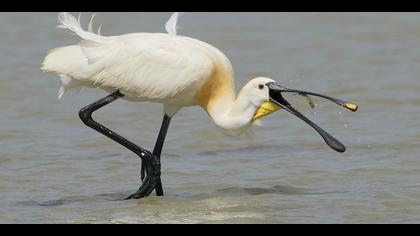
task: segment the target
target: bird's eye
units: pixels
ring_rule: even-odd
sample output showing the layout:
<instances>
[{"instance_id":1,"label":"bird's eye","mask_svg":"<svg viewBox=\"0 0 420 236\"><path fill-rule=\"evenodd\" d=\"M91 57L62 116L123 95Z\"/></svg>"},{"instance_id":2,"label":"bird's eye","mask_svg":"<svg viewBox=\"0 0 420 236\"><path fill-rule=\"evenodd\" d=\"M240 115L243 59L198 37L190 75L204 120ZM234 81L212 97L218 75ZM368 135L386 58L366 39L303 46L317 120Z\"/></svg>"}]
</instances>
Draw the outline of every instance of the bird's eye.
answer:
<instances>
[{"instance_id":1,"label":"bird's eye","mask_svg":"<svg viewBox=\"0 0 420 236\"><path fill-rule=\"evenodd\" d=\"M259 84L259 89L263 89L264 87L264 85L263 84Z\"/></svg>"}]
</instances>

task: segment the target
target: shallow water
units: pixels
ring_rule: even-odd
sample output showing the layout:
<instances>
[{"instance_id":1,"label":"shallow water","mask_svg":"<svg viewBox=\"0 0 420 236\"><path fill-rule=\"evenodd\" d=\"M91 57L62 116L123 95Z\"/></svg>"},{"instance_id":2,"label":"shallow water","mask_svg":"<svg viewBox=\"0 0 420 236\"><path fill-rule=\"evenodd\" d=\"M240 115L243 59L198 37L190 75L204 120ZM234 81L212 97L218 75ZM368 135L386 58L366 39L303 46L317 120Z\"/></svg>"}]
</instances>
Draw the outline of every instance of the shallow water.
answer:
<instances>
[{"instance_id":1,"label":"shallow water","mask_svg":"<svg viewBox=\"0 0 420 236\"><path fill-rule=\"evenodd\" d=\"M358 103L361 109L354 114L323 100L313 99L319 105L312 111L303 99L292 98L297 107L309 117L346 144L348 151L342 155L332 151L312 129L286 112L278 112L264 119L265 127L254 128L254 137L231 138L221 134L199 108L184 109L174 118L163 154L163 182L166 196L130 201L120 201L139 187L139 159L121 147L84 126L78 119L77 112L83 106L106 95L104 91L84 89L79 93L68 93L61 102L56 96L59 85L56 76L42 73L39 67L45 52L52 48L77 43L77 37L55 28L57 13L0 13L2 35L0 41L0 223L420 223L420 135L419 131L420 89L420 13L189 13L180 20L180 33L211 43L226 53L234 65L238 89L253 77L263 75L272 77L285 86L325 93ZM141 104L119 101L96 113L98 120L145 147L152 147L160 124L161 106L153 104ZM103 23L102 34L115 35L137 31L162 32L169 13L100 13L96 18L97 26ZM89 17L86 13L83 19L86 25Z\"/></svg>"}]
</instances>

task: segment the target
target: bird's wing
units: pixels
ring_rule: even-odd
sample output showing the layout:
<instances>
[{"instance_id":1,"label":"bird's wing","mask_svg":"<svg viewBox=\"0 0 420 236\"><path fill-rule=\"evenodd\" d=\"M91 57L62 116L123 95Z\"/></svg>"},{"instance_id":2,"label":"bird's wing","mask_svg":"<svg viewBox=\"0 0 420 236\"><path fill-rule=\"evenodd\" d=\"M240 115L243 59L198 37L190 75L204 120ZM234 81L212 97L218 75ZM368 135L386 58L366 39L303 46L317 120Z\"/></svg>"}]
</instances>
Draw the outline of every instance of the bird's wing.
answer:
<instances>
[{"instance_id":1,"label":"bird's wing","mask_svg":"<svg viewBox=\"0 0 420 236\"><path fill-rule=\"evenodd\" d=\"M172 98L181 92L187 90L191 90L192 86L197 86L210 76L213 71L213 63L208 54L203 53L203 49L186 41L180 37L154 34L126 36L112 39L100 43L87 40L81 42L82 49L88 60L88 64L90 77L96 86L114 88L134 94L140 98L153 99L165 99Z\"/></svg>"},{"instance_id":2,"label":"bird's wing","mask_svg":"<svg viewBox=\"0 0 420 236\"><path fill-rule=\"evenodd\" d=\"M109 37L101 36L85 30L81 27L80 20L68 13L59 13L59 27L70 30L81 38L80 48L85 57L79 60L85 63L73 63L78 66L76 77L74 71L67 74L78 80L90 83L94 86L118 89L148 100L172 98L183 91L195 92L190 86L197 86L211 75L214 69L214 49L203 43L189 38L166 34L158 34L138 33ZM169 25L176 28L177 13L171 19Z\"/></svg>"}]
</instances>

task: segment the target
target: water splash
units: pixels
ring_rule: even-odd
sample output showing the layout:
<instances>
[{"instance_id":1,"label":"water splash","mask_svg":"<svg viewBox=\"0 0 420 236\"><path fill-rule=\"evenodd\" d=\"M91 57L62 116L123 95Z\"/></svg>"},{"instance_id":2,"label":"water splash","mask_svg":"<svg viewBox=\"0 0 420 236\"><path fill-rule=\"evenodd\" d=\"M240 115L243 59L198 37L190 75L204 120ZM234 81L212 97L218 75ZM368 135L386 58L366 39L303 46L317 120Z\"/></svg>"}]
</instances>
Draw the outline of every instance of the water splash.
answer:
<instances>
[{"instance_id":1,"label":"water splash","mask_svg":"<svg viewBox=\"0 0 420 236\"><path fill-rule=\"evenodd\" d=\"M376 149L374 146L370 145L367 146L370 151L375 151Z\"/></svg>"}]
</instances>

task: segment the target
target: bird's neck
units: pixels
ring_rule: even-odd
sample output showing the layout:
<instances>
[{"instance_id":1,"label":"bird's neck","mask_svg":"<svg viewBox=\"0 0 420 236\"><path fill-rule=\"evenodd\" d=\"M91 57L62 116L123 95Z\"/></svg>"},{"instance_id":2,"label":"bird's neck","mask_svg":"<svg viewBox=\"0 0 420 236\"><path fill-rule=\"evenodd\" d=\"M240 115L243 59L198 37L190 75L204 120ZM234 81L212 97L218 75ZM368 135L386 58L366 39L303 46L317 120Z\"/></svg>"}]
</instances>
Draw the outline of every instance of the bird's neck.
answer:
<instances>
[{"instance_id":1,"label":"bird's neck","mask_svg":"<svg viewBox=\"0 0 420 236\"><path fill-rule=\"evenodd\" d=\"M244 97L240 92L237 97L233 96L228 96L220 99L216 102L213 105L208 111L215 124L223 130L227 134L236 136L242 134L247 131L253 122L253 118L258 107L251 103L251 102L245 95Z\"/></svg>"},{"instance_id":2,"label":"bird's neck","mask_svg":"<svg viewBox=\"0 0 420 236\"><path fill-rule=\"evenodd\" d=\"M233 75L233 71L229 68L224 68L220 65L215 67L214 71L207 81L203 85L196 95L195 100L197 105L201 106L209 115L217 126L221 128L226 133L232 135L239 135L246 131L252 123L252 119L255 113L257 108L250 103L249 99L246 99L246 96L242 96L242 92L236 96L235 85Z\"/></svg>"}]
</instances>

